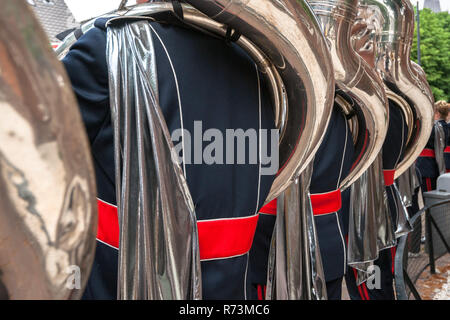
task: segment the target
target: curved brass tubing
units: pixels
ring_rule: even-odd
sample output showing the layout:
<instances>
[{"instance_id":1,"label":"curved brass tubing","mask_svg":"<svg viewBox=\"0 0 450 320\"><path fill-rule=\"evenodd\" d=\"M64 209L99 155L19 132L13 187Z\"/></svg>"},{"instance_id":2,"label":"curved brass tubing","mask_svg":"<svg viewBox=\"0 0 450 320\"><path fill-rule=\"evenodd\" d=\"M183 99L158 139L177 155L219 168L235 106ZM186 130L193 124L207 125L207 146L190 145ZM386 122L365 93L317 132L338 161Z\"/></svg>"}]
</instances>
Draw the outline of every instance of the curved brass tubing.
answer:
<instances>
[{"instance_id":1,"label":"curved brass tubing","mask_svg":"<svg viewBox=\"0 0 450 320\"><path fill-rule=\"evenodd\" d=\"M362 115L363 122L358 126L360 130L366 129L358 135L361 140L356 142L363 147L361 154L356 160L349 175L341 182L340 189L346 189L357 180L360 176L372 163L381 149L387 132L388 122L388 106L383 84L376 73L356 52L352 46L351 39L352 28L357 14L357 0L311 0L309 1L321 24L325 36L327 40L333 63L336 84L339 89L337 93L341 91L352 100L353 107Z\"/></svg>"}]
</instances>

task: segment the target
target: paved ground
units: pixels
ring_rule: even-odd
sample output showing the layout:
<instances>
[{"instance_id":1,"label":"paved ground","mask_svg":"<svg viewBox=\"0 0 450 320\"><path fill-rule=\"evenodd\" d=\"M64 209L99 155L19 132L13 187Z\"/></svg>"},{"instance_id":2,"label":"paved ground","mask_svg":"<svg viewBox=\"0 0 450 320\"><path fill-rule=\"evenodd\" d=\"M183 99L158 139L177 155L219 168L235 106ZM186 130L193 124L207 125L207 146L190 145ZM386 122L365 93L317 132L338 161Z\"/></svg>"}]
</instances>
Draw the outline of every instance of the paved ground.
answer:
<instances>
[{"instance_id":1,"label":"paved ground","mask_svg":"<svg viewBox=\"0 0 450 320\"><path fill-rule=\"evenodd\" d=\"M436 274L430 274L428 267L421 275L416 284L416 287L423 300L450 300L450 253L441 258L436 261Z\"/></svg>"}]
</instances>

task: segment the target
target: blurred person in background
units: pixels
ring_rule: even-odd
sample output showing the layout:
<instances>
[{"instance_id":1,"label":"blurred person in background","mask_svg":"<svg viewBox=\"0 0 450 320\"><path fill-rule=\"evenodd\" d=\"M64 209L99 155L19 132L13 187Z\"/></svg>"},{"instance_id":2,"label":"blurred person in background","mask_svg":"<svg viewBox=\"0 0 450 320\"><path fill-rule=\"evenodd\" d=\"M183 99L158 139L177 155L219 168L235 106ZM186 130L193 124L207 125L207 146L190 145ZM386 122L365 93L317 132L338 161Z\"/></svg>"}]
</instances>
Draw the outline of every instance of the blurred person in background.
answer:
<instances>
[{"instance_id":1,"label":"blurred person in background","mask_svg":"<svg viewBox=\"0 0 450 320\"><path fill-rule=\"evenodd\" d=\"M436 183L438 176L446 172L444 157L444 151L448 143L450 132L446 120L449 114L448 106L447 102L441 100L435 103L435 122L429 139L426 146L417 160L417 167L421 176L421 186L423 192L434 190L436 189ZM436 139L443 138L444 143L441 151ZM443 136L436 137L436 134Z\"/></svg>"},{"instance_id":2,"label":"blurred person in background","mask_svg":"<svg viewBox=\"0 0 450 320\"><path fill-rule=\"evenodd\" d=\"M447 112L448 114L446 120L447 136L446 147L444 150L444 157L446 168L446 172L449 173L450 173L450 103L447 103Z\"/></svg>"}]
</instances>

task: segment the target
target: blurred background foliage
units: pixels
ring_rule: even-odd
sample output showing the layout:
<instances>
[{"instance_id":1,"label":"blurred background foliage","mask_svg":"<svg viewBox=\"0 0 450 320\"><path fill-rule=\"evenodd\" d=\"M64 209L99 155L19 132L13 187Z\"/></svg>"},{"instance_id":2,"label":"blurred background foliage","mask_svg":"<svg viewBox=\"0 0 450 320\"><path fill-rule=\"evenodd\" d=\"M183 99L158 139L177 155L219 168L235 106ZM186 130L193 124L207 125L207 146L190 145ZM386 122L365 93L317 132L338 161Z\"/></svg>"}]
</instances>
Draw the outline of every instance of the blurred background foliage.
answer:
<instances>
[{"instance_id":1,"label":"blurred background foliage","mask_svg":"<svg viewBox=\"0 0 450 320\"><path fill-rule=\"evenodd\" d=\"M427 75L428 81L431 87L436 101L441 100L450 101L450 15L447 11L443 12L435 13L426 8L420 11L420 36L421 64ZM412 59L417 63L417 20L416 20L413 46L411 54Z\"/></svg>"}]
</instances>

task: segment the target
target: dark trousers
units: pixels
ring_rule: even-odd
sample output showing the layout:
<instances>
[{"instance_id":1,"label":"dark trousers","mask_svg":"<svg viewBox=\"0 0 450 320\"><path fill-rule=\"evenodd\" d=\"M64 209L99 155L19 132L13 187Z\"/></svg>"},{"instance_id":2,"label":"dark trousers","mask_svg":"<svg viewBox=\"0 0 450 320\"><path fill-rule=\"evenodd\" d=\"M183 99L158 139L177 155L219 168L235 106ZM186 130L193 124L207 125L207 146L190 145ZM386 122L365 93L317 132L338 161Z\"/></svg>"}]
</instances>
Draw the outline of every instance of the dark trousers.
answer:
<instances>
[{"instance_id":1,"label":"dark trousers","mask_svg":"<svg viewBox=\"0 0 450 320\"><path fill-rule=\"evenodd\" d=\"M252 284L250 288L250 291L248 295L248 299L253 300L265 300L266 292L266 285L258 284Z\"/></svg>"},{"instance_id":2,"label":"dark trousers","mask_svg":"<svg viewBox=\"0 0 450 320\"><path fill-rule=\"evenodd\" d=\"M342 292L342 285L343 277L334 280L326 282L326 284L328 300L341 300ZM266 289L266 285L252 285L251 288L251 292L249 298L252 300L265 300Z\"/></svg>"},{"instance_id":3,"label":"dark trousers","mask_svg":"<svg viewBox=\"0 0 450 320\"><path fill-rule=\"evenodd\" d=\"M431 191L436 189L437 178L423 177L422 176L421 184L422 192L424 192Z\"/></svg>"},{"instance_id":4,"label":"dark trousers","mask_svg":"<svg viewBox=\"0 0 450 320\"><path fill-rule=\"evenodd\" d=\"M410 252L415 253L419 253L420 249L422 233L422 223L421 218L417 218L413 225L413 230L408 239L408 247ZM417 188L414 193L412 199L412 205L407 208L410 218L414 217L419 211L418 196L420 190Z\"/></svg>"},{"instance_id":5,"label":"dark trousers","mask_svg":"<svg viewBox=\"0 0 450 320\"><path fill-rule=\"evenodd\" d=\"M393 265L395 254L395 248L389 248L379 252L379 258L373 263L379 267L380 284L380 288L372 288L371 290L365 282L358 286L356 284L356 276L357 274L355 269L349 267L345 278L348 292L351 300L395 300L394 290L393 288L394 270Z\"/></svg>"},{"instance_id":6,"label":"dark trousers","mask_svg":"<svg viewBox=\"0 0 450 320\"><path fill-rule=\"evenodd\" d=\"M343 277L338 278L338 279L326 282L327 294L328 300L341 300L342 298L342 285Z\"/></svg>"}]
</instances>

